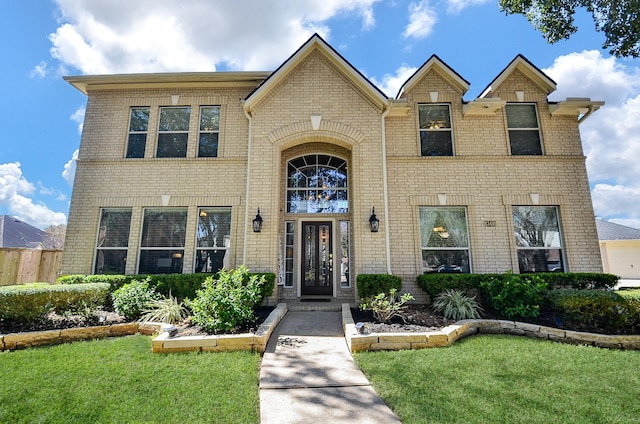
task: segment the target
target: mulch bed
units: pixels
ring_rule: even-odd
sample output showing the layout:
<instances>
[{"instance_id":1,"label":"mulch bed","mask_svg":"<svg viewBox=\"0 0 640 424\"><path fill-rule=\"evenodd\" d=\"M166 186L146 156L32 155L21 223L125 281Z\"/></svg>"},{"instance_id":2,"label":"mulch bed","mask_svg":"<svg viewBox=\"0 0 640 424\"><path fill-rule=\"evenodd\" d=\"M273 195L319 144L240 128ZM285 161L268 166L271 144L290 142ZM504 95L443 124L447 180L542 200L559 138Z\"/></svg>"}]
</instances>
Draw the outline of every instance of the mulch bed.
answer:
<instances>
[{"instance_id":1,"label":"mulch bed","mask_svg":"<svg viewBox=\"0 0 640 424\"><path fill-rule=\"evenodd\" d=\"M11 320L0 320L0 334L5 334L63 329L104 325L109 325L128 322L125 318L111 310L104 309L95 311L89 316L73 315L71 314L59 315L54 312L50 313L42 319L32 322L19 322ZM254 312L257 318L255 322L246 324L238 328L236 331L217 334L237 334L251 332L255 331L266 319L275 307L259 307ZM190 321L186 321L178 325L181 335L207 335L208 333L196 326L191 325Z\"/></svg>"}]
</instances>

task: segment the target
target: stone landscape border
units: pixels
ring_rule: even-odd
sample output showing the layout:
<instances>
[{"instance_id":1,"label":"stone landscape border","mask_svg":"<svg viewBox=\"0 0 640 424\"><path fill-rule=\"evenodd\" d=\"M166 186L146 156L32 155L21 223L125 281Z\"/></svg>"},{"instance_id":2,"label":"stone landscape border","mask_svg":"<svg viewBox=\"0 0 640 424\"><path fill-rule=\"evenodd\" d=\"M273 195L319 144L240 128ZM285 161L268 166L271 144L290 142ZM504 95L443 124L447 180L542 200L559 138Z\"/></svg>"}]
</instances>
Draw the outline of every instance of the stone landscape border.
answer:
<instances>
[{"instance_id":1,"label":"stone landscape border","mask_svg":"<svg viewBox=\"0 0 640 424\"><path fill-rule=\"evenodd\" d=\"M286 304L282 303L277 305L267 318L258 328L255 333L249 333L226 335L194 336L188 336L172 337L170 332L166 331L161 334L152 341L152 351L155 353L170 353L195 351L200 352L248 351L254 351L262 353L266 350L266 346L273 330L288 311Z\"/></svg>"},{"instance_id":2,"label":"stone landscape border","mask_svg":"<svg viewBox=\"0 0 640 424\"><path fill-rule=\"evenodd\" d=\"M524 336L573 344L580 344L606 348L640 350L640 335L606 335L572 331L514 321L500 320L461 320L438 331L414 333L359 333L352 316L349 303L343 303L342 308L342 320L346 342L351 352L386 350L398 350L419 349L449 346L458 340L473 334L504 334ZM242 350L263 353L274 329L288 311L286 303L280 303L254 333L227 335L173 337L172 325L157 323L129 323L10 334L0 335L0 351L13 350L78 341L138 334L151 335L161 333L152 342L152 353L171 353L192 351L211 352L234 351Z\"/></svg>"},{"instance_id":3,"label":"stone landscape border","mask_svg":"<svg viewBox=\"0 0 640 424\"><path fill-rule=\"evenodd\" d=\"M461 320L438 331L416 333L412 332L404 333L376 333L364 334L360 333L353 320L349 304L345 303L342 306L342 319L345 336L348 347L351 352L388 350L402 350L419 349L450 346L458 340L473 334L505 334L523 336L573 344L589 345L598 347L619 349L640 350L640 335L606 335L573 331L514 321L500 320Z\"/></svg>"}]
</instances>

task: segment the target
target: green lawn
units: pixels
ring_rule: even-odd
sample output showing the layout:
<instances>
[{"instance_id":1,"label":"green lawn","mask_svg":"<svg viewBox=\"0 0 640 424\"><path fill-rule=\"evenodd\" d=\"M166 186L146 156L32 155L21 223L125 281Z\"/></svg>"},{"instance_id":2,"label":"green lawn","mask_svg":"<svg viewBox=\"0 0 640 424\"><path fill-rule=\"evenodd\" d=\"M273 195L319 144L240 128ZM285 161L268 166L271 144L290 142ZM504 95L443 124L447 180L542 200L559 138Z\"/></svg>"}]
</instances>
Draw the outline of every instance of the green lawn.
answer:
<instances>
[{"instance_id":1,"label":"green lawn","mask_svg":"<svg viewBox=\"0 0 640 424\"><path fill-rule=\"evenodd\" d=\"M165 355L151 353L151 338L144 336L125 337L0 353L0 423L199 423L203 422L228 423L259 423L258 373L260 358L258 354L242 352L228 353L190 353Z\"/></svg>"},{"instance_id":2,"label":"green lawn","mask_svg":"<svg viewBox=\"0 0 640 424\"><path fill-rule=\"evenodd\" d=\"M468 338L446 348L393 352L363 352L355 355L356 360L377 391L399 416L404 424L425 423L638 423L640 417L640 351L620 351L570 345L512 336L490 336L482 335Z\"/></svg>"}]
</instances>

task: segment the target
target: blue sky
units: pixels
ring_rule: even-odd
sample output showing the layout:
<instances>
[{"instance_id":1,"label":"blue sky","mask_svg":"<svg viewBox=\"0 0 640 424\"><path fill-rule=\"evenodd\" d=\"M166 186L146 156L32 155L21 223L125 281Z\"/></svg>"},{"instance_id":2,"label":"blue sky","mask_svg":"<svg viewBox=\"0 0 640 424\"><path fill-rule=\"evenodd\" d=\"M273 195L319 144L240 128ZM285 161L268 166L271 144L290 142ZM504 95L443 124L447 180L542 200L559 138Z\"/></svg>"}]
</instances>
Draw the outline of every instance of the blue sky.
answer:
<instances>
[{"instance_id":1,"label":"blue sky","mask_svg":"<svg viewBox=\"0 0 640 424\"><path fill-rule=\"evenodd\" d=\"M401 84L434 53L472 84L464 99L472 100L498 75L517 54L522 54L557 82L557 91L549 96L552 101L577 96L606 101L606 105L580 125L596 216L640 229L640 64L639 59L616 59L600 48L605 36L594 31L593 20L584 12L577 17L579 32L569 40L549 46L523 17L500 14L496 0L391 1L369 0L223 1L201 0L25 0L3 2L0 29L2 63L0 67L3 97L0 118L3 128L0 138L0 214L14 215L40 228L66 223L86 98L61 78L66 75L148 72L172 72L275 69L316 31L350 62L390 96L395 96Z\"/></svg>"}]
</instances>

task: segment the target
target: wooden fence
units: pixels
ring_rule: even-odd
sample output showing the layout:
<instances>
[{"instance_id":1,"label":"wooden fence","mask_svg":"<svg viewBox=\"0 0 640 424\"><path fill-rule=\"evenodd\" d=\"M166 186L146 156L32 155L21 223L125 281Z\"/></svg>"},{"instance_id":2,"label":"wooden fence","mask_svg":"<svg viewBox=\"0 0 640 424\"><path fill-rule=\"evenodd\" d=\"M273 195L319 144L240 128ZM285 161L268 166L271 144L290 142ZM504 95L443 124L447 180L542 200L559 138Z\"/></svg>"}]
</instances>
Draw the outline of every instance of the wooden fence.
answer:
<instances>
[{"instance_id":1,"label":"wooden fence","mask_svg":"<svg viewBox=\"0 0 640 424\"><path fill-rule=\"evenodd\" d=\"M47 282L53 284L59 275L63 251L61 250L51 250L8 248L0 248L0 286L5 285L19 284L35 282Z\"/></svg>"}]
</instances>

